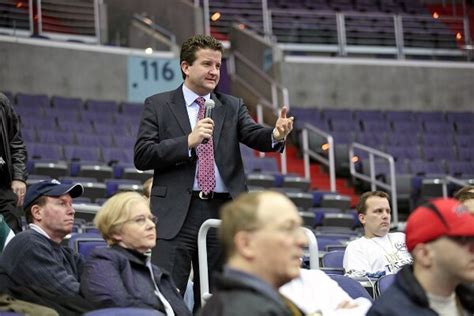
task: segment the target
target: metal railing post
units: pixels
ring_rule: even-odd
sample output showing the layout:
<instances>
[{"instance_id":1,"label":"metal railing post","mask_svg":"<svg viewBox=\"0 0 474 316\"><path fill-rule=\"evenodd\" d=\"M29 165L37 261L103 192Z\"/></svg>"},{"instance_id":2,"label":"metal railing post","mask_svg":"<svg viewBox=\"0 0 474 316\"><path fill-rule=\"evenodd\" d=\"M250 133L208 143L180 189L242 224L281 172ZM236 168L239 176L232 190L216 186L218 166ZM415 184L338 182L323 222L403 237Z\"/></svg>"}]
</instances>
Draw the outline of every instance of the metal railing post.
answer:
<instances>
[{"instance_id":1,"label":"metal railing post","mask_svg":"<svg viewBox=\"0 0 474 316\"><path fill-rule=\"evenodd\" d=\"M350 171L352 176L361 180L369 182L371 185L371 190L376 190L378 186L382 188L391 192L392 209L392 213L393 225L398 228L398 207L397 198L395 164L393 156L362 144L353 142L350 146L349 151ZM355 163L352 159L355 153L354 148L358 149L369 154L369 169L370 175L368 176L362 173L357 172L355 168ZM389 165L390 178L391 178L390 184L388 184L376 179L375 170L375 165L374 156L387 160Z\"/></svg>"}]
</instances>

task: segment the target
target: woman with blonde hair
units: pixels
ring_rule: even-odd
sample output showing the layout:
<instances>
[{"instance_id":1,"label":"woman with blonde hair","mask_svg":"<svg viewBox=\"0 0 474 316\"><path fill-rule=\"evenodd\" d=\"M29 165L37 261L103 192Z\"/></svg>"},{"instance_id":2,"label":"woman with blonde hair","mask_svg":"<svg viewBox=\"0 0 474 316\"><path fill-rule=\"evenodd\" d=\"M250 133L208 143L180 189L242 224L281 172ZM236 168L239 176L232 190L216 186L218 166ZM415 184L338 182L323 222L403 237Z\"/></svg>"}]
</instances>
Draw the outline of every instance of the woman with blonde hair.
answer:
<instances>
[{"instance_id":1,"label":"woman with blonde hair","mask_svg":"<svg viewBox=\"0 0 474 316\"><path fill-rule=\"evenodd\" d=\"M151 249L156 245L156 226L157 218L151 213L147 199L135 192L123 192L112 197L104 204L95 217L95 224L108 244L107 248L96 248L87 261L81 279L81 291L85 298L104 307L138 307L155 309L166 315L191 315L169 274L151 263L150 258Z\"/></svg>"}]
</instances>

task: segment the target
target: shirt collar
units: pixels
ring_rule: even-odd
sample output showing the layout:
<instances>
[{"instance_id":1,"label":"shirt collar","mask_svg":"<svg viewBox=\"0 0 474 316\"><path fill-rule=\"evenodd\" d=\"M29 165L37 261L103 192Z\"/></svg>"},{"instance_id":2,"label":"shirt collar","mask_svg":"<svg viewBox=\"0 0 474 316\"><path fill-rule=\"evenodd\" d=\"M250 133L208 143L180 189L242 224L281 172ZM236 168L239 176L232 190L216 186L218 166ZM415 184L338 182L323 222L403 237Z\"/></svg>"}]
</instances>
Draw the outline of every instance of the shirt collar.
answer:
<instances>
[{"instance_id":1,"label":"shirt collar","mask_svg":"<svg viewBox=\"0 0 474 316\"><path fill-rule=\"evenodd\" d=\"M31 223L30 225L29 223L29 228L35 231L48 238L49 239L51 239L49 235L39 226L35 224Z\"/></svg>"},{"instance_id":2,"label":"shirt collar","mask_svg":"<svg viewBox=\"0 0 474 316\"><path fill-rule=\"evenodd\" d=\"M198 97L203 97L206 101L210 99L210 93L206 95L202 96L200 96L191 90L184 84L182 86L182 90L185 101L186 106L191 106L195 101Z\"/></svg>"}]
</instances>

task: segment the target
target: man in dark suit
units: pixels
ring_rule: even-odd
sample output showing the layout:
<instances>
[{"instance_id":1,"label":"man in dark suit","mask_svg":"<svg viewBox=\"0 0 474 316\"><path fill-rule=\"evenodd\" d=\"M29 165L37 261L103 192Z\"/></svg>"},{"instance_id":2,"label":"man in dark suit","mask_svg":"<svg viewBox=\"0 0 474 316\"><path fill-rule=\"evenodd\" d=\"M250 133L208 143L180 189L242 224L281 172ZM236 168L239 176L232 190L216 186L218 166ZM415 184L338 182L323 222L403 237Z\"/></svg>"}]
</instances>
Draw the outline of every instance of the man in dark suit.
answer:
<instances>
[{"instance_id":1,"label":"man in dark suit","mask_svg":"<svg viewBox=\"0 0 474 316\"><path fill-rule=\"evenodd\" d=\"M243 165L239 146L240 142L260 151L283 151L285 137L292 131L294 117L286 118L287 108L283 108L274 128L266 128L256 123L250 116L242 100L232 96L213 92L219 81L223 47L221 43L210 36L197 35L184 42L181 49L180 60L184 83L176 90L154 95L145 100L145 106L135 146L135 165L140 170L155 169L151 194L151 205L153 213L158 217L157 232L157 245L153 251L152 261L171 273L178 287L184 294L192 262L194 274L194 288L195 302L199 305L199 273L197 255L197 236L201 223L210 218L218 218L219 208L226 202L247 190ZM223 260L214 230L208 234L209 268L211 272L221 267ZM203 102L213 100L215 104L211 117L203 118ZM205 155L207 146L211 146L211 157ZM211 169L211 174L205 173Z\"/></svg>"}]
</instances>

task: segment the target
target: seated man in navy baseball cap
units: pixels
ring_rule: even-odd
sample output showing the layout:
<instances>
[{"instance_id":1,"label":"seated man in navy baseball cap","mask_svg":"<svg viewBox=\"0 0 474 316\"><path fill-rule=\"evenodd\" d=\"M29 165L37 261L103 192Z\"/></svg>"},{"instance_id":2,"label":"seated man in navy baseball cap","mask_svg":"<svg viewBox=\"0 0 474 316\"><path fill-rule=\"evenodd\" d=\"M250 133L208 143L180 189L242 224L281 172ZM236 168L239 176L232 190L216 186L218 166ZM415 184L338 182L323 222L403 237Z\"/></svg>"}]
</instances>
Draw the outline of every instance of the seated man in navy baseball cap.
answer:
<instances>
[{"instance_id":1,"label":"seated man in navy baseball cap","mask_svg":"<svg viewBox=\"0 0 474 316\"><path fill-rule=\"evenodd\" d=\"M394 283L380 298L376 300L367 315L466 315L472 315L474 311L474 294L472 285L474 281L474 216L469 213L466 207L454 199L437 199L415 209L408 219L406 227L406 244L414 259L413 266L406 266L396 275Z\"/></svg>"},{"instance_id":2,"label":"seated man in navy baseball cap","mask_svg":"<svg viewBox=\"0 0 474 316\"><path fill-rule=\"evenodd\" d=\"M27 190L24 202L25 213L29 228L15 236L9 243L0 257L0 277L1 281L0 290L8 291L8 287L39 287L66 296L73 296L79 294L79 277L82 271L83 262L82 258L73 253L71 249L64 247L60 244L64 237L72 231L75 211L72 206L72 199L83 194L83 187L79 184L62 184L55 180L50 181L44 181L31 185Z\"/></svg>"}]
</instances>

